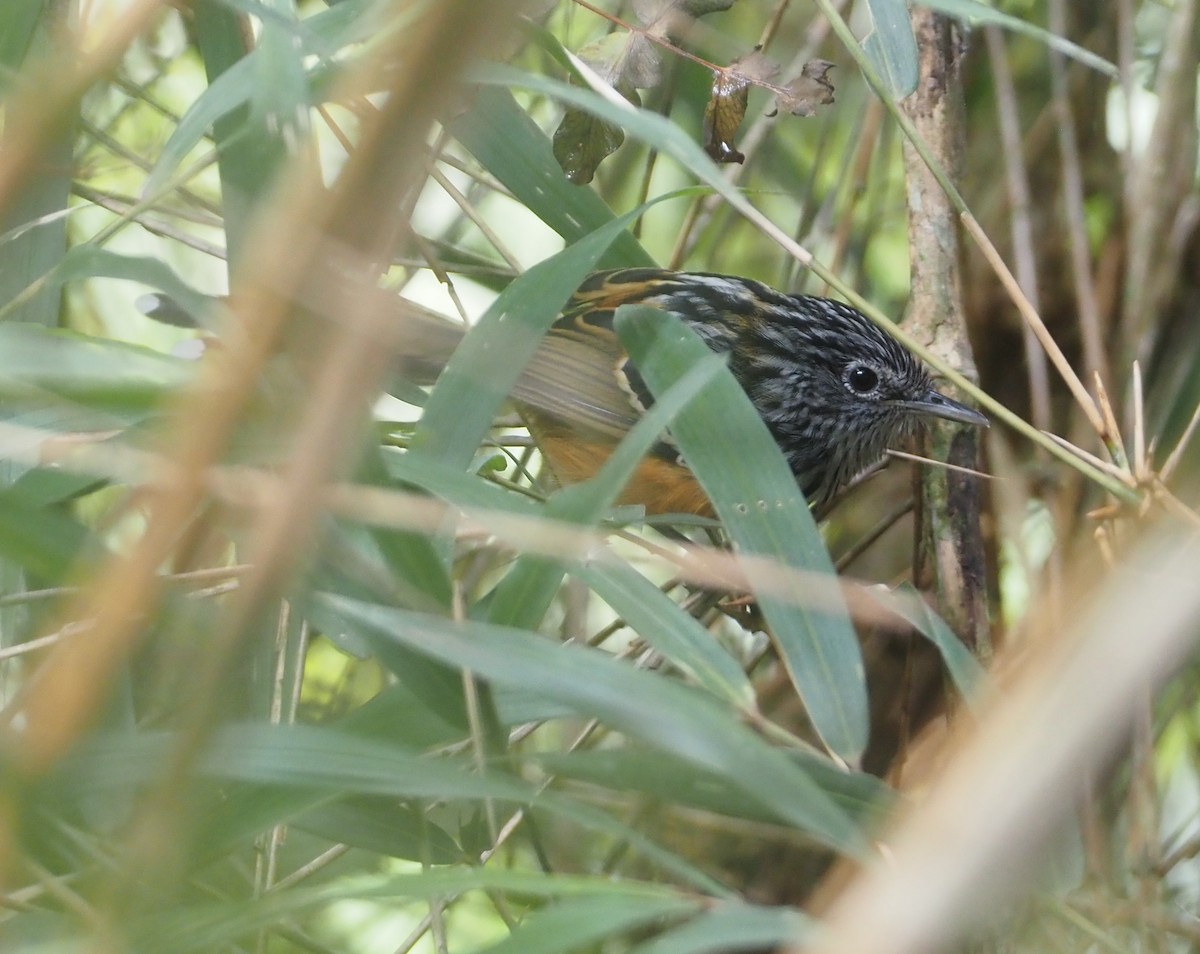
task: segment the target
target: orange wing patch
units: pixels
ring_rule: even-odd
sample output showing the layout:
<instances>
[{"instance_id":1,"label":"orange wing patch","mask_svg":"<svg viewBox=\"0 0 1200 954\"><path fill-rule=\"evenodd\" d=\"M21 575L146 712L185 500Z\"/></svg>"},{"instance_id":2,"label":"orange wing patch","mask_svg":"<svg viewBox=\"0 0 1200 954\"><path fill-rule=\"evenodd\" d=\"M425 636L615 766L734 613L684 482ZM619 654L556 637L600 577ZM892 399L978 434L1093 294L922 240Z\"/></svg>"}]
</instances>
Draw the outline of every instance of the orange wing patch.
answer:
<instances>
[{"instance_id":1,"label":"orange wing patch","mask_svg":"<svg viewBox=\"0 0 1200 954\"><path fill-rule=\"evenodd\" d=\"M642 505L648 514L657 515L671 513L713 516L712 505L690 470L678 463L651 456L643 459L618 499L618 503ZM537 443L554 474L562 484L573 484L592 478L612 453L613 444L584 441L578 435L566 435L556 429L544 430L531 420L531 427Z\"/></svg>"}]
</instances>

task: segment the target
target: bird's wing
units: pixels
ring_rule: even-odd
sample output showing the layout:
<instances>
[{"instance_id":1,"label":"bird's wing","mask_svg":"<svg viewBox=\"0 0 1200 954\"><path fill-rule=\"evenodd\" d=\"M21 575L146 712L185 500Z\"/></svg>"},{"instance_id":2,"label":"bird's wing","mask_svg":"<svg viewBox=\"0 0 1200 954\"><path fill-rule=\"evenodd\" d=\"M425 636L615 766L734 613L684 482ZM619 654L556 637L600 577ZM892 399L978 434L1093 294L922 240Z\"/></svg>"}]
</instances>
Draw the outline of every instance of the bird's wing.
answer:
<instances>
[{"instance_id":1,"label":"bird's wing","mask_svg":"<svg viewBox=\"0 0 1200 954\"><path fill-rule=\"evenodd\" d=\"M618 368L626 358L613 332L603 329L578 330L557 325L548 333L519 378L512 395L515 401L540 414L613 442L620 439L637 421L639 414L628 390L622 387L623 377Z\"/></svg>"}]
</instances>

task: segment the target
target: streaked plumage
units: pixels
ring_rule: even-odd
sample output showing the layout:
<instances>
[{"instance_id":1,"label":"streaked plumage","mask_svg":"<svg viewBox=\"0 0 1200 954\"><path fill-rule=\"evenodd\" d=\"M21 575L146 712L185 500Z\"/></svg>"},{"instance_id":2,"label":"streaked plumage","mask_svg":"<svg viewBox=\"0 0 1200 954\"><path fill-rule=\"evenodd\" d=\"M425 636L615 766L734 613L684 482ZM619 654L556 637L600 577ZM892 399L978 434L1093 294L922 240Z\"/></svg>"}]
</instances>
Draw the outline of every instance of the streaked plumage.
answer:
<instances>
[{"instance_id":1,"label":"streaked plumage","mask_svg":"<svg viewBox=\"0 0 1200 954\"><path fill-rule=\"evenodd\" d=\"M575 293L514 391L539 435L555 446L569 438L603 444L617 441L653 398L612 332L612 315L621 304L643 303L675 313L716 352L729 355L730 368L768 426L810 502L824 502L899 443L923 418L938 417L985 425L984 417L936 392L921 362L854 308L829 299L783 293L757 282L733 276L640 269L594 273ZM571 459L557 464L551 451L550 462L566 482L584 478L596 468ZM656 450L662 468L675 462L674 449L664 443ZM630 493L628 500L646 503L647 494ZM674 495L693 503L698 491Z\"/></svg>"}]
</instances>

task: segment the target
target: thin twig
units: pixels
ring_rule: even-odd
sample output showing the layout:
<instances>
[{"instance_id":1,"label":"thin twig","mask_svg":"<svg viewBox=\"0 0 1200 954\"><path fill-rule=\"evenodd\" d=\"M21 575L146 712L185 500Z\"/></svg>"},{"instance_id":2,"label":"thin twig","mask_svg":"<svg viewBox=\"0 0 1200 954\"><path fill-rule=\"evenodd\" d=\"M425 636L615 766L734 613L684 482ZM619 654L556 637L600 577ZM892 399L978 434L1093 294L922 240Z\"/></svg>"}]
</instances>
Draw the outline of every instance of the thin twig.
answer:
<instances>
[{"instance_id":1,"label":"thin twig","mask_svg":"<svg viewBox=\"0 0 1200 954\"><path fill-rule=\"evenodd\" d=\"M1184 431L1159 472L1160 479L1164 482L1168 482L1180 462L1189 442L1200 425L1200 403L1194 410Z\"/></svg>"},{"instance_id":2,"label":"thin twig","mask_svg":"<svg viewBox=\"0 0 1200 954\"><path fill-rule=\"evenodd\" d=\"M1035 312L1040 313L1036 259L1030 210L1032 206L1028 173L1023 154L1016 96L1003 35L999 27L990 24L983 29L996 90L996 98L1009 198L1013 252L1018 283ZM1040 348L1031 326L1023 321L1021 328L1029 385L1032 424L1040 430L1050 430L1050 393L1045 351Z\"/></svg>"},{"instance_id":3,"label":"thin twig","mask_svg":"<svg viewBox=\"0 0 1200 954\"><path fill-rule=\"evenodd\" d=\"M885 452L888 457L905 460L925 465L959 473L987 480L999 479L995 476L973 468L962 466L912 453L890 449Z\"/></svg>"},{"instance_id":4,"label":"thin twig","mask_svg":"<svg viewBox=\"0 0 1200 954\"><path fill-rule=\"evenodd\" d=\"M1098 374L1102 380L1108 381L1109 377L1097 302L1084 207L1083 178L1074 117L1069 96L1065 55L1049 48L1049 56L1053 104L1058 119L1057 128L1061 160L1068 243L1072 277L1077 297L1079 326L1087 375ZM1049 0L1049 30L1059 36L1066 36L1065 0Z\"/></svg>"}]
</instances>

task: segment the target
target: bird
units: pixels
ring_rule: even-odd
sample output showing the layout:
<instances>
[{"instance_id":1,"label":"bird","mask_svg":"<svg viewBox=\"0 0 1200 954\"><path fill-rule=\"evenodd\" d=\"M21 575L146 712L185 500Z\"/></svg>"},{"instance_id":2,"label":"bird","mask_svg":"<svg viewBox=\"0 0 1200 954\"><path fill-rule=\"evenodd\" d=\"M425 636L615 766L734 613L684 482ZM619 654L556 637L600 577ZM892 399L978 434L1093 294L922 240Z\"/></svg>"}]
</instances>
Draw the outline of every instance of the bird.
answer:
<instances>
[{"instance_id":1,"label":"bird","mask_svg":"<svg viewBox=\"0 0 1200 954\"><path fill-rule=\"evenodd\" d=\"M891 335L848 304L827 298L782 292L758 281L733 275L638 267L598 271L588 276L570 298L521 373L510 396L558 484L571 485L593 477L624 435L654 402L652 394L616 335L613 324L616 309L627 304L648 305L676 315L713 351L720 354L773 437L810 506L825 508L856 478L878 463L925 421L938 418L981 427L989 425L983 414L938 392L926 367ZM647 514L715 515L710 500L668 436L657 443L642 461L616 502L642 506ZM468 330L407 301L398 310L396 370L415 384L432 384ZM149 316L174 325L186 322L181 310L163 296L152 295L140 307Z\"/></svg>"},{"instance_id":2,"label":"bird","mask_svg":"<svg viewBox=\"0 0 1200 954\"><path fill-rule=\"evenodd\" d=\"M556 479L566 486L593 476L621 438L653 403L652 395L613 330L614 313L621 305L642 304L675 314L715 352L726 357L728 367L772 435L810 505L823 507L928 419L938 418L986 428L988 421L982 414L938 392L923 364L896 339L857 310L834 299L782 292L760 282L737 276L641 267L598 271L585 279L565 306L516 383L511 397ZM711 503L670 439L660 441L644 459L617 502L642 505L647 514L714 515ZM419 379L445 362L462 330L444 321L439 327L410 328L402 346L401 364Z\"/></svg>"}]
</instances>

